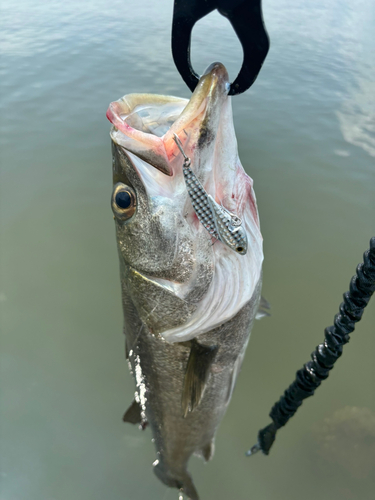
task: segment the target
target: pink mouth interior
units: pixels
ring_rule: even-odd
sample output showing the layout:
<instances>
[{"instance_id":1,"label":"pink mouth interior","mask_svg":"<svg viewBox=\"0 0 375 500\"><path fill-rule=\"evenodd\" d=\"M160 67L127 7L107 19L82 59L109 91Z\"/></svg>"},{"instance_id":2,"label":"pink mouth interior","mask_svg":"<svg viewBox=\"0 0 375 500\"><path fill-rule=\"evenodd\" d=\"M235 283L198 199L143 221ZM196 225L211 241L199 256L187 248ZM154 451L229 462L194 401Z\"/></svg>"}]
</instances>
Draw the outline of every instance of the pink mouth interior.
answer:
<instances>
[{"instance_id":1,"label":"pink mouth interior","mask_svg":"<svg viewBox=\"0 0 375 500\"><path fill-rule=\"evenodd\" d=\"M167 103L157 107L150 104L144 104L136 106L128 115L124 113L119 102L114 102L109 106L107 113L107 117L111 123L124 133L127 134L132 130L137 130L141 132L154 135L158 137L163 137L168 131L181 114L186 106L186 102L179 105Z\"/></svg>"}]
</instances>

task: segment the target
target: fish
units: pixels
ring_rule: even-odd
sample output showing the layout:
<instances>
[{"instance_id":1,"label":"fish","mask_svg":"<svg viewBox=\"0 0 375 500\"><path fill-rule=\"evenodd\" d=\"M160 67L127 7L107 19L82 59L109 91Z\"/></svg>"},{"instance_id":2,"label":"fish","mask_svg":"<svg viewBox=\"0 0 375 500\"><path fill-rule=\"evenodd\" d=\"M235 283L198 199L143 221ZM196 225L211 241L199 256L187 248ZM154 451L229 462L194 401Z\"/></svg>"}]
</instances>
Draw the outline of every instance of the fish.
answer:
<instances>
[{"instance_id":1,"label":"fish","mask_svg":"<svg viewBox=\"0 0 375 500\"><path fill-rule=\"evenodd\" d=\"M228 73L222 63L212 63L204 73L190 99L152 94L128 94L108 106L107 117L111 123L113 189L111 197L120 267L126 357L135 381L135 396L122 420L151 429L157 455L152 468L157 476L166 486L177 488L191 500L200 500L188 468L189 457L196 455L207 461L213 457L215 436L230 401L243 360L255 316L267 314L261 304L263 243L252 179L245 172L239 160L232 113ZM201 188L200 197L209 196L211 211L218 207L225 218L239 224L246 238L246 251L226 240L213 224L213 233L208 230L193 201L184 174L185 156L189 159L191 172Z\"/></svg>"}]
</instances>

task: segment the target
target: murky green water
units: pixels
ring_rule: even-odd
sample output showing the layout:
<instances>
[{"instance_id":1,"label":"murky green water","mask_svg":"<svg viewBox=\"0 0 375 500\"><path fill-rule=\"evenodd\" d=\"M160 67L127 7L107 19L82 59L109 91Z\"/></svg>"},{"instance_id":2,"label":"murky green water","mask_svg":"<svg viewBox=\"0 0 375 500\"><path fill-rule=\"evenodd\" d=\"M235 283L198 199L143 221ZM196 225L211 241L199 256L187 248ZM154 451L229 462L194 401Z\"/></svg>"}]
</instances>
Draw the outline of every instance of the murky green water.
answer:
<instances>
[{"instance_id":1,"label":"murky green water","mask_svg":"<svg viewBox=\"0 0 375 500\"><path fill-rule=\"evenodd\" d=\"M1 5L1 252L1 487L1 500L177 500L177 492L166 488L152 475L151 464L155 457L150 434L121 423L121 417L132 398L133 383L124 360L118 264L110 203L111 181L109 125L104 116L108 103L129 92L148 92L190 96L172 63L169 39L173 0L83 1L3 1ZM264 15L273 46L258 80L249 92L232 100L241 159L255 182L264 238L264 294L272 304L272 317L256 324L234 397L218 434L215 459L206 465L193 457L190 467L202 499L301 500L372 500L375 484L375 303L371 303L332 375L281 432L269 457L244 458L244 451L254 443L259 428L267 424L270 408L323 337L323 328L331 323L350 278L375 229L375 37L375 5L372 0L349 1L264 0ZM216 13L202 21L194 30L193 59L195 70L202 72L214 59L223 61L233 79L241 64L241 49L228 23Z\"/></svg>"}]
</instances>

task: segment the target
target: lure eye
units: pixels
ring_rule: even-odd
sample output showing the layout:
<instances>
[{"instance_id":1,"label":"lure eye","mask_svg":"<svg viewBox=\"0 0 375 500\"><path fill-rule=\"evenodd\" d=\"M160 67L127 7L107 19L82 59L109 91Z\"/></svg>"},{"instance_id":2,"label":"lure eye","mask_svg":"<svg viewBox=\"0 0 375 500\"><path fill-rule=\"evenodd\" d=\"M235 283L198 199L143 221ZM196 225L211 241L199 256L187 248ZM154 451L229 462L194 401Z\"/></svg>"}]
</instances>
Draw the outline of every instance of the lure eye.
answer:
<instances>
[{"instance_id":1,"label":"lure eye","mask_svg":"<svg viewBox=\"0 0 375 500\"><path fill-rule=\"evenodd\" d=\"M238 254L245 255L247 252L247 247L246 243L244 244L239 244L239 245L235 247L235 249Z\"/></svg>"},{"instance_id":2,"label":"lure eye","mask_svg":"<svg viewBox=\"0 0 375 500\"><path fill-rule=\"evenodd\" d=\"M132 217L136 210L136 195L134 190L130 187L122 183L117 183L114 187L112 198L112 209L114 213L115 217L126 221Z\"/></svg>"}]
</instances>

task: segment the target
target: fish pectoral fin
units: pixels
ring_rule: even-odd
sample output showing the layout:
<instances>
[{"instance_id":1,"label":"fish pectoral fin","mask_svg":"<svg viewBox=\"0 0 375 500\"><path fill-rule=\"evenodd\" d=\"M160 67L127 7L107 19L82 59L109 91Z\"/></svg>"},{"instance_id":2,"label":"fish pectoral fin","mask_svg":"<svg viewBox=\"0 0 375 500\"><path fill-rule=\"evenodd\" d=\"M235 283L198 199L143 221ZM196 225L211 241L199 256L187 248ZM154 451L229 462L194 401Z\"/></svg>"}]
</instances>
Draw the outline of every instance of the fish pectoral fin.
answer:
<instances>
[{"instance_id":1,"label":"fish pectoral fin","mask_svg":"<svg viewBox=\"0 0 375 500\"><path fill-rule=\"evenodd\" d=\"M213 458L215 446L214 443L214 439L213 439L205 445L202 449L201 452L204 459L207 462Z\"/></svg>"},{"instance_id":2,"label":"fish pectoral fin","mask_svg":"<svg viewBox=\"0 0 375 500\"><path fill-rule=\"evenodd\" d=\"M201 400L208 378L210 368L218 348L217 346L204 346L200 344L195 340L192 340L190 353L185 374L182 396L182 408L184 418L198 406Z\"/></svg>"},{"instance_id":3,"label":"fish pectoral fin","mask_svg":"<svg viewBox=\"0 0 375 500\"><path fill-rule=\"evenodd\" d=\"M257 312L256 311L255 319L260 319L267 316L271 316L271 307L268 301L262 296L261 297Z\"/></svg>"},{"instance_id":4,"label":"fish pectoral fin","mask_svg":"<svg viewBox=\"0 0 375 500\"><path fill-rule=\"evenodd\" d=\"M140 404L134 399L132 403L129 407L125 413L123 417L123 421L126 422L133 424L140 424L142 423L141 410Z\"/></svg>"}]
</instances>

